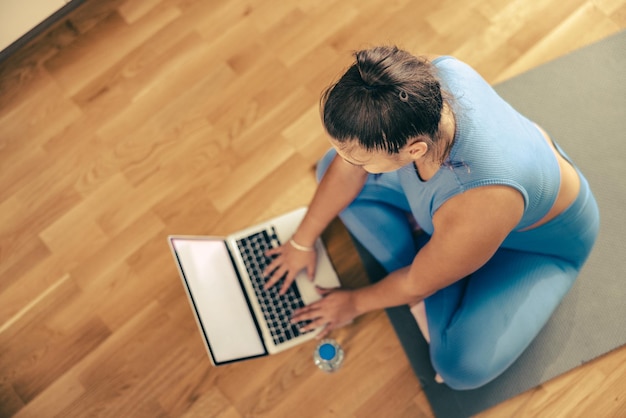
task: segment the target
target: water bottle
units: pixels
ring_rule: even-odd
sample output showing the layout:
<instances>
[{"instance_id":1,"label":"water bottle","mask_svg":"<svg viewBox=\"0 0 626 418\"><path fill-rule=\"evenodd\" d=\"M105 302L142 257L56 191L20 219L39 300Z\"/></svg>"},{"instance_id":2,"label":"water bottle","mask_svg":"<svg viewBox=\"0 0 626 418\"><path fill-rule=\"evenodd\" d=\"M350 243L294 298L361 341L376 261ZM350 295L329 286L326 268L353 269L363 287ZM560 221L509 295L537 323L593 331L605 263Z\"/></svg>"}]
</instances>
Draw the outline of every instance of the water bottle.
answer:
<instances>
[{"instance_id":1,"label":"water bottle","mask_svg":"<svg viewBox=\"0 0 626 418\"><path fill-rule=\"evenodd\" d=\"M344 357L344 352L340 345L334 339L324 339L317 346L314 353L314 361L316 366L320 369L326 372L333 372L339 368L342 365Z\"/></svg>"}]
</instances>

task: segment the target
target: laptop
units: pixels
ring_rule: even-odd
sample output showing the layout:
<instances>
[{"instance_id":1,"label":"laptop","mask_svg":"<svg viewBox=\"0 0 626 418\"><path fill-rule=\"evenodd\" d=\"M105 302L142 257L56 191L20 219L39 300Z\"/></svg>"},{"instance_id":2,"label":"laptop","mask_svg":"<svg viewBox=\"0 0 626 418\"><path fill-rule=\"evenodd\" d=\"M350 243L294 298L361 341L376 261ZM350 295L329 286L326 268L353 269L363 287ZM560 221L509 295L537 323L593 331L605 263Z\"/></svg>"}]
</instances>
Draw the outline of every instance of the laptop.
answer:
<instances>
[{"instance_id":1,"label":"laptop","mask_svg":"<svg viewBox=\"0 0 626 418\"><path fill-rule=\"evenodd\" d=\"M318 256L315 278L311 282L303 271L297 276L286 295L277 295L283 280L266 291L262 288L266 280L262 275L263 268L272 260L264 255L265 251L288 241L300 223L306 212L304 207L293 211L224 237L204 236L169 236L168 240L193 312L212 363L216 366L277 353L314 338L320 329L305 333L299 331L303 323L291 325L290 320L293 311L320 299L315 287L331 288L340 287L339 279L320 239L315 244Z\"/></svg>"}]
</instances>

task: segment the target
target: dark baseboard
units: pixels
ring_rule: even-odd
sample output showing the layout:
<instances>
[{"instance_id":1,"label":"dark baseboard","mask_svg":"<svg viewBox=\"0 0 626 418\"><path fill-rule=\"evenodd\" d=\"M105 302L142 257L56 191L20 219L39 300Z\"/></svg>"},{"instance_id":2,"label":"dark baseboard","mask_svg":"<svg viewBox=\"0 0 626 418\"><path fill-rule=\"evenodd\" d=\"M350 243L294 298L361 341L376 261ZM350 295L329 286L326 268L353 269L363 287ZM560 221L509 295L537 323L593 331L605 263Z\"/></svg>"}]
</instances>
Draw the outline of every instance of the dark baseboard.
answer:
<instances>
[{"instance_id":1,"label":"dark baseboard","mask_svg":"<svg viewBox=\"0 0 626 418\"><path fill-rule=\"evenodd\" d=\"M6 59L49 28L83 3L86 1L84 0L70 0L67 4L44 20L0 52L0 64Z\"/></svg>"}]
</instances>

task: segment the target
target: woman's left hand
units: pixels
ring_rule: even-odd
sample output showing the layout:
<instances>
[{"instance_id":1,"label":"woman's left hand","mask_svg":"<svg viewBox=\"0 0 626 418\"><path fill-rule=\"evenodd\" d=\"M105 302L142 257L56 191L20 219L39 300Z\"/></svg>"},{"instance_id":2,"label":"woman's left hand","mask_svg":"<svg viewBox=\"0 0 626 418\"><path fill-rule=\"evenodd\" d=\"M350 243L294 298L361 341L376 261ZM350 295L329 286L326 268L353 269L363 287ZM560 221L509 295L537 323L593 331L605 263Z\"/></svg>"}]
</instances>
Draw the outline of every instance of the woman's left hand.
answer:
<instances>
[{"instance_id":1,"label":"woman's left hand","mask_svg":"<svg viewBox=\"0 0 626 418\"><path fill-rule=\"evenodd\" d=\"M324 327L316 338L322 338L327 335L330 331L350 323L358 314L355 304L354 297L354 291L341 289L327 289L317 288L318 292L324 297L320 300L295 311L291 321L293 323L310 320L311 322L302 328L303 332L312 330L320 327Z\"/></svg>"}]
</instances>

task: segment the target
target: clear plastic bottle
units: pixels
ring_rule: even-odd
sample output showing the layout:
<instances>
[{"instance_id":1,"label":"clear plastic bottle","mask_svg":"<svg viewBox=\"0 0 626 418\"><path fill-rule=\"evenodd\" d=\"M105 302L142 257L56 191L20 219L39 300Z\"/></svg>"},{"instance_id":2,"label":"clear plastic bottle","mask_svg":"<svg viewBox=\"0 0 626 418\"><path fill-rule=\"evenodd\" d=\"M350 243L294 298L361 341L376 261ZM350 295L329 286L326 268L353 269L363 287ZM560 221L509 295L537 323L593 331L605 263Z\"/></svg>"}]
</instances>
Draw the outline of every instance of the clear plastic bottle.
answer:
<instances>
[{"instance_id":1,"label":"clear plastic bottle","mask_svg":"<svg viewBox=\"0 0 626 418\"><path fill-rule=\"evenodd\" d=\"M344 359L344 352L340 345L334 339L324 339L317 346L314 353L314 362L318 368L326 372L333 372L340 368Z\"/></svg>"}]
</instances>

